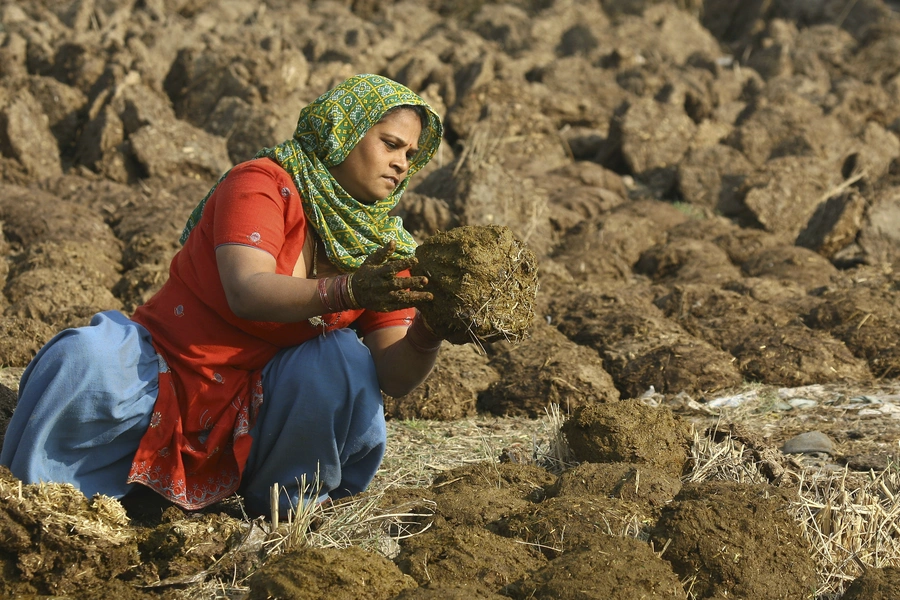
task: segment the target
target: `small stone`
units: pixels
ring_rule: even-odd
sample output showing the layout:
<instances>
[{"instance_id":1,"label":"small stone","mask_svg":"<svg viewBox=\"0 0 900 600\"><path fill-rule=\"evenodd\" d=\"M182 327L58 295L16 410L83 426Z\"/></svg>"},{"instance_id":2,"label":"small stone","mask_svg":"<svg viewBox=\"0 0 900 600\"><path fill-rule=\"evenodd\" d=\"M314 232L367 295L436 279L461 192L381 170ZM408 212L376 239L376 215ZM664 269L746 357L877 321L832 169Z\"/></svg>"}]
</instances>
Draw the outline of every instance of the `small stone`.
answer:
<instances>
[{"instance_id":1,"label":"small stone","mask_svg":"<svg viewBox=\"0 0 900 600\"><path fill-rule=\"evenodd\" d=\"M817 453L832 454L834 449L834 442L825 434L818 431L810 431L798 435L786 441L782 449L785 454L808 454Z\"/></svg>"},{"instance_id":2,"label":"small stone","mask_svg":"<svg viewBox=\"0 0 900 600\"><path fill-rule=\"evenodd\" d=\"M787 401L790 408L801 410L807 409L814 408L818 405L818 402L814 400L805 398L794 398Z\"/></svg>"}]
</instances>

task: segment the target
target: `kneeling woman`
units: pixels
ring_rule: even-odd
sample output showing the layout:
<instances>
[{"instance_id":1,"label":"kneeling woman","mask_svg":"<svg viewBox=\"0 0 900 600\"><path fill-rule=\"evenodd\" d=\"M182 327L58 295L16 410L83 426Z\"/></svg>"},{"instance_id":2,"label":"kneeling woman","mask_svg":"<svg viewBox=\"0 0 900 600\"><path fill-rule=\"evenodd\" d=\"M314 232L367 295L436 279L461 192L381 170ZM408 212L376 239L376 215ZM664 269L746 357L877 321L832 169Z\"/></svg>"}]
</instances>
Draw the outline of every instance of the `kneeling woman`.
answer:
<instances>
[{"instance_id":1,"label":"kneeling woman","mask_svg":"<svg viewBox=\"0 0 900 600\"><path fill-rule=\"evenodd\" d=\"M267 514L271 485L282 485L281 511L301 502L300 477L321 486L310 495L320 500L358 493L368 487L380 464L387 443L381 394L406 395L430 374L440 343L412 306L432 299L425 278L408 276L416 244L397 217L389 216L413 174L431 159L441 140L441 120L419 96L400 84L376 75L359 75L342 83L302 109L293 138L226 172L190 217L164 287L129 319L115 311L96 314L89 326L62 331L41 350L21 377L18 404L5 436L0 461L24 482L69 482L89 496L100 493L121 499L140 483L185 509L200 509L240 490L250 511Z\"/></svg>"}]
</instances>

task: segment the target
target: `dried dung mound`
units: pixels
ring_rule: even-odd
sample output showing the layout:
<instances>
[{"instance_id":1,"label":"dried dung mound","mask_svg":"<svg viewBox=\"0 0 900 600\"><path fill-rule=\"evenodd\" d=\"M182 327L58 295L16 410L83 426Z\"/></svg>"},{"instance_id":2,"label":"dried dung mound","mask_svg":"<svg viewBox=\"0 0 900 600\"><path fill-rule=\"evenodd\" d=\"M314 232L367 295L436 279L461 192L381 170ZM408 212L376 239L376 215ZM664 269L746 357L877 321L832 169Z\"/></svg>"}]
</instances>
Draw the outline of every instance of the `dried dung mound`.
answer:
<instances>
[{"instance_id":1,"label":"dried dung mound","mask_svg":"<svg viewBox=\"0 0 900 600\"><path fill-rule=\"evenodd\" d=\"M751 256L741 265L744 273L751 277L767 277L796 283L808 290L812 288L827 286L833 276L837 274L837 269L833 264L823 257L808 249L795 246L776 247L764 249Z\"/></svg>"},{"instance_id":2,"label":"dried dung mound","mask_svg":"<svg viewBox=\"0 0 900 600\"><path fill-rule=\"evenodd\" d=\"M562 497L550 498L532 507L509 515L489 524L488 528L504 536L521 540L539 550L549 559L554 560L568 552L593 546L599 538L610 535L622 536L635 535L640 531L641 524L654 521L657 512L644 505L616 498L593 496L586 494L579 497Z\"/></svg>"},{"instance_id":3,"label":"dried dung mound","mask_svg":"<svg viewBox=\"0 0 900 600\"><path fill-rule=\"evenodd\" d=\"M26 366L41 348L45 344L57 333L56 327L39 320L27 317L3 316L0 320L0 364L7 366Z\"/></svg>"},{"instance_id":4,"label":"dried dung mound","mask_svg":"<svg viewBox=\"0 0 900 600\"><path fill-rule=\"evenodd\" d=\"M17 392L0 383L0 448L2 445L8 425L17 404Z\"/></svg>"},{"instance_id":5,"label":"dried dung mound","mask_svg":"<svg viewBox=\"0 0 900 600\"><path fill-rule=\"evenodd\" d=\"M629 281L632 272L632 267L639 259L642 253L658 243L664 242L667 230L687 220L687 216L671 204L639 199L616 206L595 218L585 218L566 231L559 241L551 256L564 264L575 279L608 283L609 279Z\"/></svg>"},{"instance_id":6,"label":"dried dung mound","mask_svg":"<svg viewBox=\"0 0 900 600\"><path fill-rule=\"evenodd\" d=\"M510 583L542 567L547 561L539 552L529 546L480 528L460 526L452 529L432 530L401 542L401 551L396 561L400 569L421 584L433 581L438 583L475 584L488 591L497 592Z\"/></svg>"},{"instance_id":7,"label":"dried dung mound","mask_svg":"<svg viewBox=\"0 0 900 600\"><path fill-rule=\"evenodd\" d=\"M602 535L596 537L589 547L565 553L526 579L507 587L503 592L517 600L607 600L613 590L616 600L645 600L649 598L684 600L688 597L678 577L667 562L658 556L647 543L635 539Z\"/></svg>"},{"instance_id":8,"label":"dried dung mound","mask_svg":"<svg viewBox=\"0 0 900 600\"><path fill-rule=\"evenodd\" d=\"M682 484L679 478L646 464L616 463L596 463L586 462L562 473L554 484L547 489L547 495L551 497L565 497L606 496L612 498L617 498L658 508L670 502L681 489Z\"/></svg>"},{"instance_id":9,"label":"dried dung mound","mask_svg":"<svg viewBox=\"0 0 900 600\"><path fill-rule=\"evenodd\" d=\"M684 580L691 578L693 594L700 598L736 597L763 600L794 600L809 597L816 588L816 573L808 545L790 511L788 498L785 492L767 485L742 484L730 482L710 482L686 485L672 503L663 509L661 517L651 531L651 539L657 549L667 546L663 556Z\"/></svg>"},{"instance_id":10,"label":"dried dung mound","mask_svg":"<svg viewBox=\"0 0 900 600\"><path fill-rule=\"evenodd\" d=\"M448 470L437 476L429 489L433 494L436 528L464 525L475 527L482 527L507 515L529 509L535 502L539 502L546 496L545 489L555 481L555 477L546 470L535 465L507 463L480 462Z\"/></svg>"},{"instance_id":11,"label":"dried dung mound","mask_svg":"<svg viewBox=\"0 0 900 600\"><path fill-rule=\"evenodd\" d=\"M773 384L792 387L842 381L864 382L871 378L866 362L854 356L844 343L822 332L812 331L802 325L795 324L776 329L761 329L746 331L738 336L730 351L737 359L737 366L749 381L764 381Z\"/></svg>"},{"instance_id":12,"label":"dried dung mound","mask_svg":"<svg viewBox=\"0 0 900 600\"><path fill-rule=\"evenodd\" d=\"M403 419L426 419L448 421L474 416L479 393L487 389L501 377L496 369L490 365L486 356L471 345L456 345L444 344L437 358L434 369L426 381L407 395L395 398L386 396L383 401L386 418Z\"/></svg>"},{"instance_id":13,"label":"dried dung mound","mask_svg":"<svg viewBox=\"0 0 900 600\"><path fill-rule=\"evenodd\" d=\"M675 238L664 244L655 246L645 251L634 266L636 272L646 274L654 280L673 284L699 282L716 283L740 278L740 269L732 264L726 252L710 241L681 238Z\"/></svg>"},{"instance_id":14,"label":"dried dung mound","mask_svg":"<svg viewBox=\"0 0 900 600\"><path fill-rule=\"evenodd\" d=\"M890 600L900 597L900 567L892 566L878 568L867 568L862 575L851 583L841 598L845 600Z\"/></svg>"},{"instance_id":15,"label":"dried dung mound","mask_svg":"<svg viewBox=\"0 0 900 600\"><path fill-rule=\"evenodd\" d=\"M548 218L555 232L563 234L584 220L592 220L626 202L628 191L620 175L591 161L577 161L551 171L539 180L539 185L549 193Z\"/></svg>"},{"instance_id":16,"label":"dried dung mound","mask_svg":"<svg viewBox=\"0 0 900 600\"><path fill-rule=\"evenodd\" d=\"M733 363L732 357L707 343L687 335L679 336L665 344L648 348L646 342L637 351L633 348L619 354L621 368L613 371L617 386L624 397L636 398L650 391L674 395L682 391L704 395L741 384L743 379Z\"/></svg>"},{"instance_id":17,"label":"dried dung mound","mask_svg":"<svg viewBox=\"0 0 900 600\"><path fill-rule=\"evenodd\" d=\"M47 241L30 244L21 255L17 256L7 277L14 279L21 273L38 269L56 273L65 272L79 279L82 283L87 282L106 289L111 289L119 279L120 262L105 254L97 252L94 244L82 241L63 240L59 242Z\"/></svg>"},{"instance_id":18,"label":"dried dung mound","mask_svg":"<svg viewBox=\"0 0 900 600\"><path fill-rule=\"evenodd\" d=\"M525 337L534 319L534 302L538 287L537 264L535 254L514 237L510 229L502 226L464 226L434 235L417 247L416 256L419 262L412 270L413 275L426 275L434 292L435 300L420 307L429 325L442 336L466 336L473 341L488 343L500 340L519 341Z\"/></svg>"},{"instance_id":19,"label":"dried dung mound","mask_svg":"<svg viewBox=\"0 0 900 600\"><path fill-rule=\"evenodd\" d=\"M893 185L878 191L874 195L871 206L869 206L858 235L858 250L869 264L890 264L894 271L900 272L900 187Z\"/></svg>"},{"instance_id":20,"label":"dried dung mound","mask_svg":"<svg viewBox=\"0 0 900 600\"><path fill-rule=\"evenodd\" d=\"M542 500L544 488L555 481L555 477L545 469L535 465L519 464L498 464L488 461L462 466L443 472L434 479L432 489L439 494L445 494L454 491L464 491L476 488L483 488L491 490L508 489L518 496L536 501Z\"/></svg>"},{"instance_id":21,"label":"dried dung mound","mask_svg":"<svg viewBox=\"0 0 900 600\"><path fill-rule=\"evenodd\" d=\"M246 600L266 600L272 598L290 598L296 600L316 600L325 597L341 600L389 600L405 589L413 588L417 584L410 577L400 572L394 564L384 556L355 547L343 548L306 548L289 553L269 562L249 579L250 592Z\"/></svg>"},{"instance_id":22,"label":"dried dung mound","mask_svg":"<svg viewBox=\"0 0 900 600\"><path fill-rule=\"evenodd\" d=\"M552 257L559 264L564 266L570 277L577 281L600 282L607 286L627 284L631 275L631 264L608 243L608 236L602 225L593 220L582 220L566 231ZM642 237L643 231L636 236Z\"/></svg>"},{"instance_id":23,"label":"dried dung mound","mask_svg":"<svg viewBox=\"0 0 900 600\"><path fill-rule=\"evenodd\" d=\"M662 310L666 316L676 321L691 334L707 341L715 346L725 350L732 346L737 335L750 329L769 328L777 330L799 320L799 316L777 305L769 305L755 299L750 295L712 285L696 283L674 286L668 293L656 299L654 304Z\"/></svg>"},{"instance_id":24,"label":"dried dung mound","mask_svg":"<svg viewBox=\"0 0 900 600\"><path fill-rule=\"evenodd\" d=\"M543 322L537 321L530 338L492 357L490 363L499 374L499 378L478 396L478 406L481 411L500 415L534 417L544 416L550 404L557 404L566 414L584 404L619 400L619 394L610 375L603 367L603 361L594 350L574 343L553 327Z\"/></svg>"},{"instance_id":25,"label":"dried dung mound","mask_svg":"<svg viewBox=\"0 0 900 600\"><path fill-rule=\"evenodd\" d=\"M38 268L26 271L12 280L7 286L7 292L11 305L6 311L6 315L55 322L60 322L54 316L61 308L70 309L85 307L84 313L88 318L77 325L88 325L90 315L107 310L122 310L122 303L112 293L109 287L105 287L79 277L75 274L60 281L60 269ZM61 307L58 300L60 294L69 299L67 306Z\"/></svg>"},{"instance_id":26,"label":"dried dung mound","mask_svg":"<svg viewBox=\"0 0 900 600\"><path fill-rule=\"evenodd\" d=\"M655 304L692 334L707 341L735 357L735 365L749 381L760 381L787 386L796 386L843 381L865 381L871 377L865 361L854 356L844 343L827 334L811 330L802 323L800 314L787 308L790 290L771 288L767 303L755 299L749 294L701 284L675 286L668 294L657 299Z\"/></svg>"},{"instance_id":27,"label":"dried dung mound","mask_svg":"<svg viewBox=\"0 0 900 600\"><path fill-rule=\"evenodd\" d=\"M812 327L825 330L845 344L857 356L867 361L874 376L892 378L900 375L900 325L897 320L900 315L900 292L896 289L865 289L842 289L831 291L823 295L823 302L810 311L804 320Z\"/></svg>"},{"instance_id":28,"label":"dried dung mound","mask_svg":"<svg viewBox=\"0 0 900 600\"><path fill-rule=\"evenodd\" d=\"M687 461L687 452L690 442L689 427L667 407L651 407L638 400L631 399L617 402L590 405L577 409L563 425L562 429L575 460L600 463L611 462L626 462L651 465L668 474L680 477Z\"/></svg>"},{"instance_id":29,"label":"dried dung mound","mask_svg":"<svg viewBox=\"0 0 900 600\"><path fill-rule=\"evenodd\" d=\"M665 394L690 393L702 394L738 385L743 381L741 375L734 365L732 356L690 335L674 321L667 318L652 302L654 290L634 285L620 291L608 292L598 287L583 287L551 300L550 309L559 322L559 330L577 343L595 348L604 360L604 368L609 372L622 396L628 398L639 397L653 387L654 391Z\"/></svg>"},{"instance_id":30,"label":"dried dung mound","mask_svg":"<svg viewBox=\"0 0 900 600\"><path fill-rule=\"evenodd\" d=\"M124 573L140 562L134 530L129 527L129 519L118 501L99 495L89 500L69 484L35 484L22 486L6 467L0 467L0 523L3 533L0 537L0 559L4 576L0 580L0 593L6 597L34 594L42 594L55 596L82 593Z\"/></svg>"},{"instance_id":31,"label":"dried dung mound","mask_svg":"<svg viewBox=\"0 0 900 600\"><path fill-rule=\"evenodd\" d=\"M509 597L487 591L475 584L457 584L449 583L429 582L424 585L416 588L404 590L394 600L504 600Z\"/></svg>"},{"instance_id":32,"label":"dried dung mound","mask_svg":"<svg viewBox=\"0 0 900 600\"><path fill-rule=\"evenodd\" d=\"M228 551L239 546L247 534L247 523L227 515L218 513L187 515L176 507L169 507L161 516L162 522L143 533L139 544L142 560L141 575L150 579L175 580L218 566L227 568L232 566L229 560L219 562Z\"/></svg>"}]
</instances>

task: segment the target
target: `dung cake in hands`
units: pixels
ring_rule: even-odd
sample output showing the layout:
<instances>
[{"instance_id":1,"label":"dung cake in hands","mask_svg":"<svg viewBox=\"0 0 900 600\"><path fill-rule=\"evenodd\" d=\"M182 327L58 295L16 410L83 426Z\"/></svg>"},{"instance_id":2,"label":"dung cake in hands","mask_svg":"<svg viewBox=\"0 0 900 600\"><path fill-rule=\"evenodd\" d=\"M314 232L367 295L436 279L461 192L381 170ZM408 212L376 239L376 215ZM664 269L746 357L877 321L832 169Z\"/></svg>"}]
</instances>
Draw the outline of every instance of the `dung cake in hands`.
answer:
<instances>
[{"instance_id":1,"label":"dung cake in hands","mask_svg":"<svg viewBox=\"0 0 900 600\"><path fill-rule=\"evenodd\" d=\"M515 343L525 338L534 320L534 302L538 286L537 262L534 253L505 226L464 226L438 233L425 240L416 250L417 264L411 270L413 275L426 275L429 280L428 289L434 293L434 300L418 306L429 325L440 337L456 342L472 341L483 344L503 340Z\"/></svg>"}]
</instances>

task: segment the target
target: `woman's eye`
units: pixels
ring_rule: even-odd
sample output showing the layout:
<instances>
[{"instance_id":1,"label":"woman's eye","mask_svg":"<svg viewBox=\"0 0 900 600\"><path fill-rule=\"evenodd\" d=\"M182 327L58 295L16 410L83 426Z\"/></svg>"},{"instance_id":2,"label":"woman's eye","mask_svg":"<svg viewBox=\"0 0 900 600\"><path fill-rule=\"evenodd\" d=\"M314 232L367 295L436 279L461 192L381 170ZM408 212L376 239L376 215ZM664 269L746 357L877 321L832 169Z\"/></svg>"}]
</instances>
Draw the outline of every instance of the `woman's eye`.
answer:
<instances>
[{"instance_id":1,"label":"woman's eye","mask_svg":"<svg viewBox=\"0 0 900 600\"><path fill-rule=\"evenodd\" d=\"M397 148L397 145L394 143L390 141L385 140L384 142L387 147L392 150Z\"/></svg>"}]
</instances>

